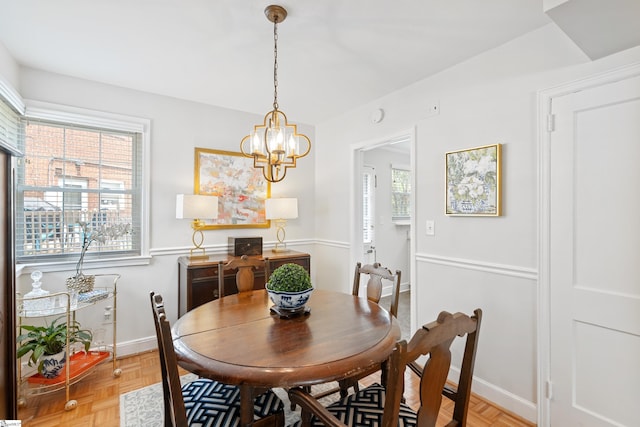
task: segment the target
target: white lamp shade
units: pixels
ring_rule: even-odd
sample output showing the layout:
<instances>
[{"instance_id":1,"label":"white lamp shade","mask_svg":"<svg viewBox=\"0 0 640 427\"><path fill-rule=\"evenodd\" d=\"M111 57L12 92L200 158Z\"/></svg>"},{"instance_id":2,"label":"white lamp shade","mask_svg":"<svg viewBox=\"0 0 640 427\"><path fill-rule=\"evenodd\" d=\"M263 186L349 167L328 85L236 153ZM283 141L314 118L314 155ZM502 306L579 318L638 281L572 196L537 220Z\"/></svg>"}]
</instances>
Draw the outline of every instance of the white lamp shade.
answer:
<instances>
[{"instance_id":1,"label":"white lamp shade","mask_svg":"<svg viewBox=\"0 0 640 427\"><path fill-rule=\"evenodd\" d=\"M265 211L266 219L292 219L298 217L298 209L297 198L270 198L265 200Z\"/></svg>"},{"instance_id":2,"label":"white lamp shade","mask_svg":"<svg viewBox=\"0 0 640 427\"><path fill-rule=\"evenodd\" d=\"M192 195L178 194L176 198L176 219L214 219L218 217L218 197L214 196L198 195Z\"/></svg>"}]
</instances>

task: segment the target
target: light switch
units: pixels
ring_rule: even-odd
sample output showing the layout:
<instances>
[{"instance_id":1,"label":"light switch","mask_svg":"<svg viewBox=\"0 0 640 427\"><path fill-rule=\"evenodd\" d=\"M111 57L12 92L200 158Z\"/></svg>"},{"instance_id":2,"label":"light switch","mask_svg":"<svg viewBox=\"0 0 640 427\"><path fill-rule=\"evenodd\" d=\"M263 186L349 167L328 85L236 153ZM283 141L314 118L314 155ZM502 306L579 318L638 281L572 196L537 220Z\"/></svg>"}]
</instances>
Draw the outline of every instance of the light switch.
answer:
<instances>
[{"instance_id":1,"label":"light switch","mask_svg":"<svg viewBox=\"0 0 640 427\"><path fill-rule=\"evenodd\" d=\"M434 220L427 220L426 223L426 235L431 235L432 237L435 233L435 225Z\"/></svg>"}]
</instances>

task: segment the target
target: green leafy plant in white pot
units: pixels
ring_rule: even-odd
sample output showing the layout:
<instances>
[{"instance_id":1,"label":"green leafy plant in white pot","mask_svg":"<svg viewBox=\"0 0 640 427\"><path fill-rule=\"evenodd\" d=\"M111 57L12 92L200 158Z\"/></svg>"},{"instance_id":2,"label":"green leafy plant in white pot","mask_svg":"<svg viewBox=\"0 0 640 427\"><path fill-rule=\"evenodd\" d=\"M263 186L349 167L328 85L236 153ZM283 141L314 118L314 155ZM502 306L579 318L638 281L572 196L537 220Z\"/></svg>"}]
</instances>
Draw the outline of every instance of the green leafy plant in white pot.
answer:
<instances>
[{"instance_id":1,"label":"green leafy plant in white pot","mask_svg":"<svg viewBox=\"0 0 640 427\"><path fill-rule=\"evenodd\" d=\"M81 343L85 351L89 350L93 336L90 330L82 329L78 321L60 322L65 316L53 320L50 324L42 326L26 325L21 325L21 331L27 331L17 337L18 346L16 355L18 359L29 354L28 365L37 364L38 372L46 378L55 378L60 374L66 363L67 335L69 344Z\"/></svg>"},{"instance_id":2,"label":"green leafy plant in white pot","mask_svg":"<svg viewBox=\"0 0 640 427\"><path fill-rule=\"evenodd\" d=\"M287 263L275 269L267 281L266 288L270 298L277 307L284 310L294 311L303 309L309 298L313 290L309 274L305 268L297 264L291 263Z\"/></svg>"}]
</instances>

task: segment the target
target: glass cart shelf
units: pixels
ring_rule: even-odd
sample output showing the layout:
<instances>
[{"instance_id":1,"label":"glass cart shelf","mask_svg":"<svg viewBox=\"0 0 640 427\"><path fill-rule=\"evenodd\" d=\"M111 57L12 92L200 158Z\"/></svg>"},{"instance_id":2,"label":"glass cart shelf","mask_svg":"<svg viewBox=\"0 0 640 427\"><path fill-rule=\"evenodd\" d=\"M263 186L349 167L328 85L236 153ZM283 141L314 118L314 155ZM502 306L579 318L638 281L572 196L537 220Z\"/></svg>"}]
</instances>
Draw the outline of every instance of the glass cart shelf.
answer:
<instances>
[{"instance_id":1,"label":"glass cart shelf","mask_svg":"<svg viewBox=\"0 0 640 427\"><path fill-rule=\"evenodd\" d=\"M121 374L121 370L117 367L116 344L117 282L120 278L120 274L96 274L96 283L106 283L106 286L94 287L92 291L80 294L68 291L58 292L26 299L19 294L17 299L18 327L18 335L22 334L21 327L25 319L46 318L51 316L66 317L66 324L75 321L76 313L80 310L95 306L99 301L113 299L113 307L110 312L112 317L112 334L113 340L111 345L92 348L87 352L81 351L67 351L67 361L62 373L57 377L48 379L38 373L22 375L22 360L17 361L18 376L19 380L18 388L20 394L18 400L19 406L27 406L26 396L49 393L65 389L66 393L66 399L65 410L71 410L77 407L77 401L70 398L70 386L88 376L99 363L111 359L113 366L113 375L118 378Z\"/></svg>"}]
</instances>

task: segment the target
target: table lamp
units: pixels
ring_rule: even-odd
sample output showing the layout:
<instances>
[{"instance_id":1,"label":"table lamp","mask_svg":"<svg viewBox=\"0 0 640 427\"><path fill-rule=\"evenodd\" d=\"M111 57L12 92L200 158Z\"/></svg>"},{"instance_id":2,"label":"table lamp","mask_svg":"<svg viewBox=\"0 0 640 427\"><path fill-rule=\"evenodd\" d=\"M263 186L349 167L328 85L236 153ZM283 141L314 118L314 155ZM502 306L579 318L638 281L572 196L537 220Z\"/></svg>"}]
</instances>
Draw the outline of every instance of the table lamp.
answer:
<instances>
[{"instance_id":1,"label":"table lamp","mask_svg":"<svg viewBox=\"0 0 640 427\"><path fill-rule=\"evenodd\" d=\"M285 252L289 250L286 248L285 237L285 228L287 219L293 219L298 217L298 211L297 198L270 198L265 200L265 209L266 219L270 220L274 220L277 228L277 242L274 249L274 252Z\"/></svg>"},{"instance_id":2,"label":"table lamp","mask_svg":"<svg viewBox=\"0 0 640 427\"><path fill-rule=\"evenodd\" d=\"M193 229L192 241L194 246L190 251L189 259L201 259L208 258L202 245L204 240L202 229L205 225L204 219L214 219L218 217L218 197L202 195L192 195L178 194L176 198L176 219L193 219L191 225ZM193 254L200 252L200 255Z\"/></svg>"}]
</instances>

